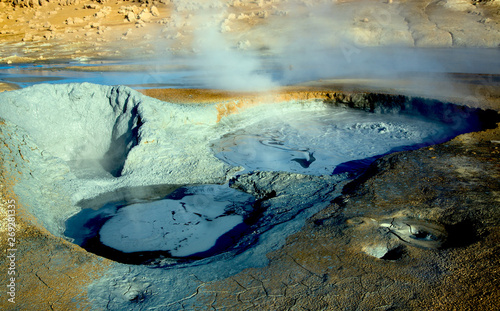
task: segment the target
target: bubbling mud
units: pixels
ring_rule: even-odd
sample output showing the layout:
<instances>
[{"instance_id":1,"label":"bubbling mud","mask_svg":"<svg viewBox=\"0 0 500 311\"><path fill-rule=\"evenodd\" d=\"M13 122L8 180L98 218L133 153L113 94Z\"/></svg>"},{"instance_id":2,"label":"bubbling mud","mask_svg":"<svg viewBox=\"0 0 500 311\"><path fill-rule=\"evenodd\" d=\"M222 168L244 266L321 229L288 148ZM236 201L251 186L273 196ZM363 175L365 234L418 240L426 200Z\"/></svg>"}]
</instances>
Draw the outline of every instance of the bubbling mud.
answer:
<instances>
[{"instance_id":1,"label":"bubbling mud","mask_svg":"<svg viewBox=\"0 0 500 311\"><path fill-rule=\"evenodd\" d=\"M319 176L333 174L341 163L350 163L350 167L343 169L344 171L367 165L376 158L391 152L417 148L421 146L442 142L454 136L463 129L447 124L413 116L371 113L353 109L337 107L321 107L321 105L312 105L308 108L299 110L284 110L279 113L266 113L258 120L213 142L212 149L218 158L231 165L244 167L245 171L282 171Z\"/></svg>"}]
</instances>

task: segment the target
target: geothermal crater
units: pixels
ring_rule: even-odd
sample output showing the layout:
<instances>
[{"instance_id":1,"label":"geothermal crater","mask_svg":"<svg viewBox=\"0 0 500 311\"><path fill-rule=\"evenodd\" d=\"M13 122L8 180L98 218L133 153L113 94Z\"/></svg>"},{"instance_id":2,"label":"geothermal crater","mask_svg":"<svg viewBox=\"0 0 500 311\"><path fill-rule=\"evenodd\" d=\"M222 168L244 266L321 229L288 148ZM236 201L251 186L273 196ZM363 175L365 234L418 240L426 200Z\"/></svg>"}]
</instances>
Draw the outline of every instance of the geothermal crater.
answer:
<instances>
[{"instance_id":1,"label":"geothermal crater","mask_svg":"<svg viewBox=\"0 0 500 311\"><path fill-rule=\"evenodd\" d=\"M2 94L2 99L8 103L0 106L0 113L6 119L7 129L21 128L12 135L22 135L25 147L19 149L20 156L27 160L20 169L29 173L17 187L21 198L32 214L54 235L66 238L94 253L122 263L145 264L161 267L195 262L210 267L210 263L218 261L232 264L236 271L256 264L244 259L254 253L262 257L282 243L285 237L298 229L306 218L325 207L339 192L346 181L362 172L377 158L392 152L414 149L446 141L459 134L493 126L498 119L496 112L471 109L433 100L378 94L328 95L321 99L266 102L220 118L214 104L174 104L147 97L125 87L111 87L88 84L41 85ZM392 232L405 232L414 241L432 241L431 235L405 229L404 225L391 229L393 224L381 226ZM399 253L398 248L381 250L368 247L365 252L379 258ZM280 241L271 240L270 233L281 237Z\"/></svg>"}]
</instances>

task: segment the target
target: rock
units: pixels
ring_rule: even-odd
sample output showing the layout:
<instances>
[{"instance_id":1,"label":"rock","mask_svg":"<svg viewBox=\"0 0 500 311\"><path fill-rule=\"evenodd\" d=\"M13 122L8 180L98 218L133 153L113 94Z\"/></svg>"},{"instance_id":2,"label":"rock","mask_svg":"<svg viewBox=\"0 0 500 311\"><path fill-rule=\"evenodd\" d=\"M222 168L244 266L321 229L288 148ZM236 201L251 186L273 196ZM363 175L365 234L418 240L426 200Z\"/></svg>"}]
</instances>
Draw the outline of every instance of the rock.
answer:
<instances>
[{"instance_id":1,"label":"rock","mask_svg":"<svg viewBox=\"0 0 500 311\"><path fill-rule=\"evenodd\" d=\"M55 37L55 35L50 32L45 32L43 36L46 40L54 39Z\"/></svg>"},{"instance_id":2,"label":"rock","mask_svg":"<svg viewBox=\"0 0 500 311\"><path fill-rule=\"evenodd\" d=\"M230 22L229 19L225 19L221 25L220 31L221 33L230 32L231 30L230 26L229 25Z\"/></svg>"},{"instance_id":3,"label":"rock","mask_svg":"<svg viewBox=\"0 0 500 311\"><path fill-rule=\"evenodd\" d=\"M76 24L80 24L84 23L84 20L82 18L76 17L73 19L75 25Z\"/></svg>"},{"instance_id":4,"label":"rock","mask_svg":"<svg viewBox=\"0 0 500 311\"><path fill-rule=\"evenodd\" d=\"M273 15L278 16L286 16L290 13L287 11L279 10L275 10L277 11L274 11Z\"/></svg>"},{"instance_id":5,"label":"rock","mask_svg":"<svg viewBox=\"0 0 500 311\"><path fill-rule=\"evenodd\" d=\"M65 22L67 25L71 25L75 24L74 19L72 17L68 17Z\"/></svg>"},{"instance_id":6,"label":"rock","mask_svg":"<svg viewBox=\"0 0 500 311\"><path fill-rule=\"evenodd\" d=\"M149 22L152 18L153 16L149 11L145 10L144 10L138 15L138 19L139 19L145 22Z\"/></svg>"},{"instance_id":7,"label":"rock","mask_svg":"<svg viewBox=\"0 0 500 311\"><path fill-rule=\"evenodd\" d=\"M92 4L94 3L90 4L87 4L83 6L83 9L93 9L95 10L100 9L100 6L96 4Z\"/></svg>"},{"instance_id":8,"label":"rock","mask_svg":"<svg viewBox=\"0 0 500 311\"><path fill-rule=\"evenodd\" d=\"M244 40L246 41L239 41L237 44L237 49L242 50L247 50L251 45L249 40Z\"/></svg>"},{"instance_id":9,"label":"rock","mask_svg":"<svg viewBox=\"0 0 500 311\"><path fill-rule=\"evenodd\" d=\"M157 17L161 16L160 15L160 13L157 7L156 6L152 6L150 10L150 11L152 15L152 16Z\"/></svg>"},{"instance_id":10,"label":"rock","mask_svg":"<svg viewBox=\"0 0 500 311\"><path fill-rule=\"evenodd\" d=\"M135 22L137 18L134 12L128 12L126 16L126 19L130 22Z\"/></svg>"},{"instance_id":11,"label":"rock","mask_svg":"<svg viewBox=\"0 0 500 311\"><path fill-rule=\"evenodd\" d=\"M267 18L269 15L270 14L266 11L259 11L257 14L258 17L263 18Z\"/></svg>"},{"instance_id":12,"label":"rock","mask_svg":"<svg viewBox=\"0 0 500 311\"><path fill-rule=\"evenodd\" d=\"M380 244L378 245L369 245L364 247L363 250L366 253L371 256L381 259L385 256L390 252L390 250L387 246L387 245Z\"/></svg>"},{"instance_id":13,"label":"rock","mask_svg":"<svg viewBox=\"0 0 500 311\"><path fill-rule=\"evenodd\" d=\"M444 7L452 10L459 11L465 11L474 10L477 8L470 1L466 0L446 0L444 3Z\"/></svg>"}]
</instances>

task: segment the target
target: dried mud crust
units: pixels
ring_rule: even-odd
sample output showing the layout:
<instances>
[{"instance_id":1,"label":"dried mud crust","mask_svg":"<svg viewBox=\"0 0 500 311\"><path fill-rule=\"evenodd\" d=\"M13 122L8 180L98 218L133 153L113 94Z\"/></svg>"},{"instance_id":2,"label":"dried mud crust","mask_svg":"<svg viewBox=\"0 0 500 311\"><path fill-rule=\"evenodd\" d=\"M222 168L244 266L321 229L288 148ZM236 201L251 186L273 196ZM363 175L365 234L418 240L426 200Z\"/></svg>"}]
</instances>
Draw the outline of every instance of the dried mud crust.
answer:
<instances>
[{"instance_id":1,"label":"dried mud crust","mask_svg":"<svg viewBox=\"0 0 500 311\"><path fill-rule=\"evenodd\" d=\"M20 88L16 85L11 83L4 83L0 82L0 92L8 91L13 90L19 89Z\"/></svg>"},{"instance_id":2,"label":"dried mud crust","mask_svg":"<svg viewBox=\"0 0 500 311\"><path fill-rule=\"evenodd\" d=\"M0 233L3 237L0 241L0 247L2 251L0 258L0 264L3 268L0 278L0 282L6 285L11 282L10 278L14 276L16 285L15 294L15 303L9 302L5 294L0 301L0 309L8 310L90 310L90 305L87 298L87 286L93 280L100 277L113 262L87 253L79 247L51 234L27 210L21 203L14 189L22 174L20 167L23 163L15 163L16 153L22 157L22 151L24 147L16 146L10 141L11 135L8 131L3 131L1 127L6 125L0 120L0 140L2 144L0 151ZM10 264L10 260L7 256L12 254L7 238L7 210L9 205L15 206L15 223L16 227L15 244L15 275L10 275L6 272Z\"/></svg>"},{"instance_id":3,"label":"dried mud crust","mask_svg":"<svg viewBox=\"0 0 500 311\"><path fill-rule=\"evenodd\" d=\"M216 309L233 310L255 309L270 310L289 310L295 308L314 310L450 310L489 310L498 308L500 299L499 287L500 261L498 257L500 237L500 146L494 140L500 136L500 131L496 129L481 133L463 135L448 143L410 152L399 153L385 157L375 163L366 174L343 189L345 193L330 206L310 219L302 231L288 238L285 247L268 255L270 262L267 267L247 270L228 279L200 285L195 306L201 302ZM420 227L420 232L413 231L420 243L412 242L396 230L388 231L387 221ZM385 254L378 256L366 251L371 247L385 247ZM432 238L425 242L429 233L438 235L442 242L436 244Z\"/></svg>"}]
</instances>

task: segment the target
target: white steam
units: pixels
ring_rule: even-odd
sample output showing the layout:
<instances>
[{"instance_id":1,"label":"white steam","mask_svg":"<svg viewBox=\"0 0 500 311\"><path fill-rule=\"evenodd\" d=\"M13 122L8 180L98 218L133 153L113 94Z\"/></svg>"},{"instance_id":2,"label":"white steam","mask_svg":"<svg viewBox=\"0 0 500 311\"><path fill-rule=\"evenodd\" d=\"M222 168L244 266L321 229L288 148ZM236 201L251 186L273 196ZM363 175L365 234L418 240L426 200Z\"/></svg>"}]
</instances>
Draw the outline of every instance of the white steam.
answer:
<instances>
[{"instance_id":1,"label":"white steam","mask_svg":"<svg viewBox=\"0 0 500 311\"><path fill-rule=\"evenodd\" d=\"M263 73L261 64L257 56L249 52L243 52L229 46L222 34L216 28L213 22L205 27L198 29L195 33L196 42L194 43L194 47L197 52L196 58L198 67L205 75L204 80L206 87L220 89L249 91L268 90L277 86L272 80L269 74Z\"/></svg>"},{"instance_id":2,"label":"white steam","mask_svg":"<svg viewBox=\"0 0 500 311\"><path fill-rule=\"evenodd\" d=\"M464 73L489 73L495 65L498 70L498 61L492 67L484 57L475 57L483 51L471 50L445 49L453 44L450 33L425 33L406 11L407 7L390 3L393 1L382 2L290 1L275 0L271 1L177 1L170 26L176 25L183 51L193 51L186 60L191 66L195 66L196 81L201 81L201 86L208 88L254 91L268 90L280 86L322 79L386 79L400 82L404 79L405 87L419 93L421 89L433 94L444 91L452 95L456 90L443 73L457 72ZM425 77L416 77L413 73L426 73ZM488 55L499 55L491 49ZM248 18L248 14L254 14L252 18Z\"/></svg>"}]
</instances>

